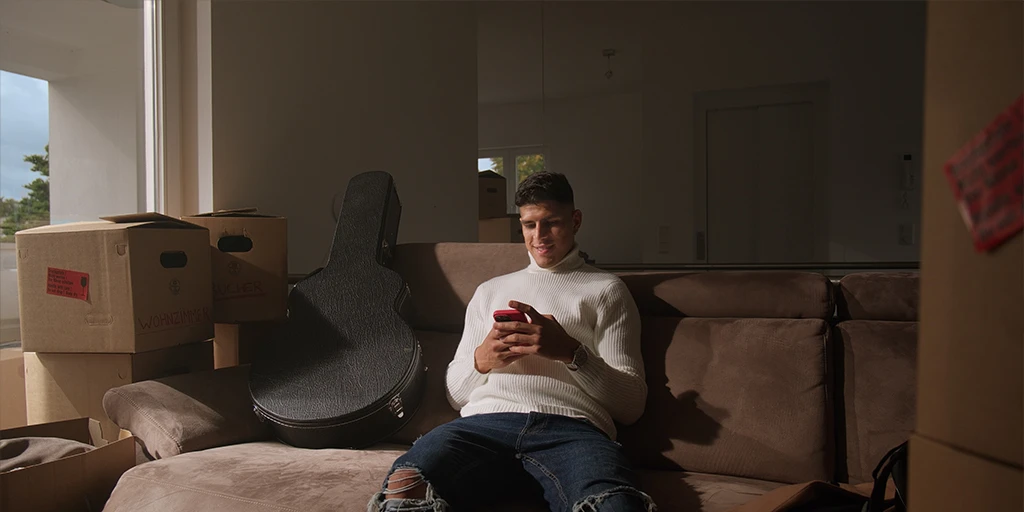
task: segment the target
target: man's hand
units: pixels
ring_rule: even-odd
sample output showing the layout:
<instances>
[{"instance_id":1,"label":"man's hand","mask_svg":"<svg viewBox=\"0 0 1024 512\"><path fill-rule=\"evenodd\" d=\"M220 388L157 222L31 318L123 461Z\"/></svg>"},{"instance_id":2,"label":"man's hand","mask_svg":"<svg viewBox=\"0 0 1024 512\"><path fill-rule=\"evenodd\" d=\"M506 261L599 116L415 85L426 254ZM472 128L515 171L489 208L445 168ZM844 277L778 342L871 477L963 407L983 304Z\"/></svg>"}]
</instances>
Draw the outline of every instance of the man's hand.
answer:
<instances>
[{"instance_id":1,"label":"man's hand","mask_svg":"<svg viewBox=\"0 0 1024 512\"><path fill-rule=\"evenodd\" d=\"M474 364L477 371L484 374L488 373L492 370L504 367L525 356L523 354L518 354L514 353L509 350L510 346L503 340L504 334L493 327L487 335L481 345L477 347L474 353Z\"/></svg>"},{"instance_id":2,"label":"man's hand","mask_svg":"<svg viewBox=\"0 0 1024 512\"><path fill-rule=\"evenodd\" d=\"M497 331L501 337L501 342L508 346L508 351L514 355L521 357L527 355L536 355L565 363L572 363L574 351L581 345L578 341L569 336L553 316L540 314L530 305L511 300L508 306L526 314L530 319L530 323L514 322L504 322L496 323L492 332Z\"/></svg>"}]
</instances>

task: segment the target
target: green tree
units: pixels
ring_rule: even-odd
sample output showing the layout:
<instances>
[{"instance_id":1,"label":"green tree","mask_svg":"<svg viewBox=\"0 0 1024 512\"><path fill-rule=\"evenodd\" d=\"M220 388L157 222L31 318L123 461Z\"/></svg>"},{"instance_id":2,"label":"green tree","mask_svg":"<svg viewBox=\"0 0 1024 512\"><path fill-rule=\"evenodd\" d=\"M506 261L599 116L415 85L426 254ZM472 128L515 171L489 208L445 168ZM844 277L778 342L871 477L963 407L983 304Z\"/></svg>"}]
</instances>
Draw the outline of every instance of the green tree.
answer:
<instances>
[{"instance_id":1,"label":"green tree","mask_svg":"<svg viewBox=\"0 0 1024 512\"><path fill-rule=\"evenodd\" d=\"M18 207L19 201L15 199L11 198L4 198L0 195L0 219L8 217L14 214Z\"/></svg>"},{"instance_id":2,"label":"green tree","mask_svg":"<svg viewBox=\"0 0 1024 512\"><path fill-rule=\"evenodd\" d=\"M24 156L24 162L32 164L31 171L42 176L23 186L30 192L21 202L23 214L32 218L45 219L48 223L50 210L49 169L49 152L47 143L44 155L33 154Z\"/></svg>"},{"instance_id":3,"label":"green tree","mask_svg":"<svg viewBox=\"0 0 1024 512\"><path fill-rule=\"evenodd\" d=\"M41 175L23 187L29 192L25 197L15 203L13 199L7 198L1 199L3 223L0 227L4 241L8 241L19 230L48 224L50 215L49 172L49 153L48 144L44 148L45 154L24 155L24 161L32 164L31 171Z\"/></svg>"},{"instance_id":4,"label":"green tree","mask_svg":"<svg viewBox=\"0 0 1024 512\"><path fill-rule=\"evenodd\" d=\"M504 176L503 162L503 158L491 158L491 166L492 170L500 175Z\"/></svg>"},{"instance_id":5,"label":"green tree","mask_svg":"<svg viewBox=\"0 0 1024 512\"><path fill-rule=\"evenodd\" d=\"M545 162L543 154L533 154L531 155L520 155L516 157L517 183L520 183L529 176L537 172L545 171Z\"/></svg>"},{"instance_id":6,"label":"green tree","mask_svg":"<svg viewBox=\"0 0 1024 512\"><path fill-rule=\"evenodd\" d=\"M524 155L519 155L515 156L515 165L517 177L516 184L520 183L527 177L537 172L545 170L545 160L543 154L528 154ZM491 166L494 171L499 174L505 177L504 168L504 158L491 158Z\"/></svg>"}]
</instances>

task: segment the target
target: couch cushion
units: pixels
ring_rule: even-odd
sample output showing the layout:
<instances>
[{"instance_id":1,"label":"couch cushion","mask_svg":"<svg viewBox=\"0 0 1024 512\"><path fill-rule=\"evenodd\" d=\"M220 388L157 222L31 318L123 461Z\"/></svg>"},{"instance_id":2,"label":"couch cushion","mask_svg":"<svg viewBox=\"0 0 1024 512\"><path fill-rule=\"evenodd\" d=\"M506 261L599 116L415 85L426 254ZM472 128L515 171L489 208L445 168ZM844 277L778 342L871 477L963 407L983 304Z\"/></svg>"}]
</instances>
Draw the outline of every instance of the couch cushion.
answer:
<instances>
[{"instance_id":1,"label":"couch cushion","mask_svg":"<svg viewBox=\"0 0 1024 512\"><path fill-rule=\"evenodd\" d=\"M390 465L404 449L400 448L368 451L344 450L308 450L291 447L275 442L259 442L221 447L190 453L137 466L123 475L104 508L105 512L215 510L227 512L256 510L309 512L318 511L365 511L368 498L378 491Z\"/></svg>"},{"instance_id":2,"label":"couch cushion","mask_svg":"<svg viewBox=\"0 0 1024 512\"><path fill-rule=\"evenodd\" d=\"M915 272L901 272L897 273L859 273L847 275L839 281L837 299L837 315L839 319L905 321L917 321L919 305L919 274Z\"/></svg>"},{"instance_id":3,"label":"couch cushion","mask_svg":"<svg viewBox=\"0 0 1024 512\"><path fill-rule=\"evenodd\" d=\"M831 284L823 275L803 272L763 272L711 272L689 273L676 272L631 274L622 274L621 277L631 292L642 316L678 316L716 318L830 318L833 312Z\"/></svg>"},{"instance_id":4,"label":"couch cushion","mask_svg":"<svg viewBox=\"0 0 1024 512\"><path fill-rule=\"evenodd\" d=\"M679 469L754 478L780 482L798 482L831 478L834 446L830 431L832 412L826 388L826 336L828 329L825 320L741 319L690 319L650 317L643 319L642 342L649 393L645 413L636 424L621 429L619 439L638 467L653 469Z\"/></svg>"},{"instance_id":5,"label":"couch cushion","mask_svg":"<svg viewBox=\"0 0 1024 512\"><path fill-rule=\"evenodd\" d=\"M289 447L275 442L258 442L224 447L186 454L137 466L122 476L104 510L108 512L170 512L202 510L235 511L364 512L371 496L379 490L393 461L403 452L400 448L384 446L371 450L308 450ZM640 487L649 493L662 510L677 512L720 512L743 503L778 486L772 483L738 478L664 471L639 471L638 478ZM547 510L537 496L525 498L516 495L514 502L488 508L488 512L543 512Z\"/></svg>"},{"instance_id":6,"label":"couch cushion","mask_svg":"<svg viewBox=\"0 0 1024 512\"><path fill-rule=\"evenodd\" d=\"M637 474L639 484L653 499L660 511L673 512L681 511L724 512L748 502L783 485L776 483L751 479L718 475L669 471L639 470Z\"/></svg>"},{"instance_id":7,"label":"couch cushion","mask_svg":"<svg viewBox=\"0 0 1024 512\"><path fill-rule=\"evenodd\" d=\"M837 360L838 383L840 387L837 391L837 407L845 415L845 432L839 435L839 480L854 483L871 481L871 473L877 463L888 450L908 439L915 427L917 322L846 321L838 323L834 330L837 352L841 351L842 357Z\"/></svg>"},{"instance_id":8,"label":"couch cushion","mask_svg":"<svg viewBox=\"0 0 1024 512\"><path fill-rule=\"evenodd\" d=\"M248 384L249 366L239 366L134 383L114 388L106 392L103 398L103 408L110 419L120 427L134 433L150 456L157 459L208 448L271 438L271 431L253 412Z\"/></svg>"},{"instance_id":9,"label":"couch cushion","mask_svg":"<svg viewBox=\"0 0 1024 512\"><path fill-rule=\"evenodd\" d=\"M478 285L492 278L525 268L529 263L529 257L522 244L438 243L399 244L395 251L393 268L403 276L411 290L413 309L412 324L416 329L461 333L467 305Z\"/></svg>"}]
</instances>

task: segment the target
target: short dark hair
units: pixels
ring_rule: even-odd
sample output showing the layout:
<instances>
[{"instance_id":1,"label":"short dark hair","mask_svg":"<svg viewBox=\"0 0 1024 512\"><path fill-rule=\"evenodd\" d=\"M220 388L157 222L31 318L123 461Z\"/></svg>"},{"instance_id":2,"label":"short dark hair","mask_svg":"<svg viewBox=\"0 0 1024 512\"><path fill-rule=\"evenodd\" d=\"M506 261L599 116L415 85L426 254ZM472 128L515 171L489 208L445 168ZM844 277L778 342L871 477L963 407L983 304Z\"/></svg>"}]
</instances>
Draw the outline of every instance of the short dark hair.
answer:
<instances>
[{"instance_id":1,"label":"short dark hair","mask_svg":"<svg viewBox=\"0 0 1024 512\"><path fill-rule=\"evenodd\" d=\"M573 190L568 180L563 174L544 171L530 175L520 184L515 195L515 206L520 207L531 204L537 204L543 201L552 201L563 204L574 206L574 195Z\"/></svg>"}]
</instances>

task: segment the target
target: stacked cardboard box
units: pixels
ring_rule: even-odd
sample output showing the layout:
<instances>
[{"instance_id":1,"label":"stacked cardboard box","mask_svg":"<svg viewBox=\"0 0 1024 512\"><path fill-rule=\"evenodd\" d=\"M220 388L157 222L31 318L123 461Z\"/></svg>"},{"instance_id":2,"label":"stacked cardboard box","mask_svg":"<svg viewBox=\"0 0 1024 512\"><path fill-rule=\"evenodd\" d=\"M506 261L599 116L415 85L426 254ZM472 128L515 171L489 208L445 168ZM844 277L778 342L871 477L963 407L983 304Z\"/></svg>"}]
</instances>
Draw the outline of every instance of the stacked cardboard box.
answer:
<instances>
[{"instance_id":1,"label":"stacked cardboard box","mask_svg":"<svg viewBox=\"0 0 1024 512\"><path fill-rule=\"evenodd\" d=\"M909 511L1019 511L1024 509L1024 342L1024 240L1019 232L991 250L978 250L965 219L989 206L1012 205L1012 184L1000 191L994 173L1007 167L1016 172L1017 205L1004 208L1007 214L1020 215L1021 138L1010 130L993 128L1003 112L1013 107L1018 120L1022 114L1019 106L1011 107L1024 89L1024 4L1017 2L928 2L925 84L922 265L916 432L910 443ZM962 180L948 180L943 167L964 148L972 148L967 155L977 156ZM971 192L984 206L966 207L953 192L951 181ZM1008 157L1001 162L994 156L1002 153Z\"/></svg>"},{"instance_id":2,"label":"stacked cardboard box","mask_svg":"<svg viewBox=\"0 0 1024 512\"><path fill-rule=\"evenodd\" d=\"M23 355L20 343L14 343L0 345L0 429L5 429L23 426L27 425L25 391L25 368Z\"/></svg>"},{"instance_id":3,"label":"stacked cardboard box","mask_svg":"<svg viewBox=\"0 0 1024 512\"><path fill-rule=\"evenodd\" d=\"M24 351L27 422L31 424L85 417L98 419L104 440L116 441L120 430L102 412L102 395L111 388L133 382L213 367L212 345L207 342L213 335L209 238L207 228L158 214L146 213L105 218L101 221L45 226L16 233L18 284L22 345Z\"/></svg>"},{"instance_id":4,"label":"stacked cardboard box","mask_svg":"<svg viewBox=\"0 0 1024 512\"><path fill-rule=\"evenodd\" d=\"M24 511L31 510L46 511L85 512L101 510L122 474L136 464L135 440L128 432L120 431L118 439L111 443L101 438L99 422L86 418L78 418L71 420L0 430L0 439L25 438L56 438L69 440L93 446L92 450L25 467L18 467L0 473L0 511Z\"/></svg>"},{"instance_id":5,"label":"stacked cardboard box","mask_svg":"<svg viewBox=\"0 0 1024 512\"><path fill-rule=\"evenodd\" d=\"M506 180L503 176L492 171L478 172L479 189L478 242L495 243L523 242L518 214L509 214L507 204L507 185Z\"/></svg>"},{"instance_id":6,"label":"stacked cardboard box","mask_svg":"<svg viewBox=\"0 0 1024 512\"><path fill-rule=\"evenodd\" d=\"M182 219L208 228L212 264L214 340L214 366L220 368L251 362L252 353L287 316L287 218L263 215L251 208L204 213Z\"/></svg>"}]
</instances>

